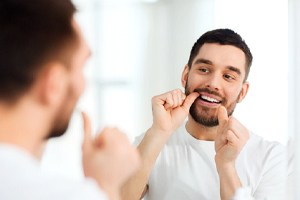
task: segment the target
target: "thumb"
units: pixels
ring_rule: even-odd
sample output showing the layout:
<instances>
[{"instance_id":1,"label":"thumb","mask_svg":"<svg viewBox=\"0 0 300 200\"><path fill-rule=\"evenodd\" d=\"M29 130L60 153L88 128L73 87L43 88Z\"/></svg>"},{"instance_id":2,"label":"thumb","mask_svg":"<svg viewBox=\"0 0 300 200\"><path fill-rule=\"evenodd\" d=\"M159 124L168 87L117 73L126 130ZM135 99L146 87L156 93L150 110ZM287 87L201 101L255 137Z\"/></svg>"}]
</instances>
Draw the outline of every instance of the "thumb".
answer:
<instances>
[{"instance_id":1,"label":"thumb","mask_svg":"<svg viewBox=\"0 0 300 200\"><path fill-rule=\"evenodd\" d=\"M200 94L196 92L192 92L194 93L189 94L186 98L182 106L182 108L186 110L188 113L191 106L199 95Z\"/></svg>"},{"instance_id":2,"label":"thumb","mask_svg":"<svg viewBox=\"0 0 300 200\"><path fill-rule=\"evenodd\" d=\"M215 140L215 149L217 153L222 146L223 145L227 143L226 137L225 139L223 133L228 120L228 116L226 108L224 106L220 106L217 112L219 125L217 131L217 136Z\"/></svg>"},{"instance_id":3,"label":"thumb","mask_svg":"<svg viewBox=\"0 0 300 200\"><path fill-rule=\"evenodd\" d=\"M91 124L90 120L88 116L85 112L81 112L82 116L83 122L84 135L82 148L84 149L90 147L90 146L93 142L93 140L91 130Z\"/></svg>"},{"instance_id":4,"label":"thumb","mask_svg":"<svg viewBox=\"0 0 300 200\"><path fill-rule=\"evenodd\" d=\"M228 116L226 108L224 106L220 106L218 110L218 118L219 124L220 126L224 126L224 124L226 124L228 120Z\"/></svg>"}]
</instances>

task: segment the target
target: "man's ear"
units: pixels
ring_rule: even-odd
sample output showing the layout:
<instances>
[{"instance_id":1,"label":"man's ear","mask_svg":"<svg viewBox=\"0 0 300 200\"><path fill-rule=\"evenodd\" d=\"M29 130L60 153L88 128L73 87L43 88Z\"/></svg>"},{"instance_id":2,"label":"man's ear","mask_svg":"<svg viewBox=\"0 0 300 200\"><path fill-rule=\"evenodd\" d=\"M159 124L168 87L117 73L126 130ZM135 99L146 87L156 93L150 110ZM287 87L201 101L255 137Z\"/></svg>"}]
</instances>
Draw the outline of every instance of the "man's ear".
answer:
<instances>
[{"instance_id":1,"label":"man's ear","mask_svg":"<svg viewBox=\"0 0 300 200\"><path fill-rule=\"evenodd\" d=\"M239 95L238 99L238 103L240 103L246 96L248 92L249 88L249 84L250 83L247 82L243 83L242 89Z\"/></svg>"},{"instance_id":2,"label":"man's ear","mask_svg":"<svg viewBox=\"0 0 300 200\"><path fill-rule=\"evenodd\" d=\"M67 69L62 64L58 63L54 62L56 63L49 63L45 68L40 74L37 82L38 92L38 96L42 104L46 104L50 105L60 103L64 97L66 90L67 79L66 72L67 74Z\"/></svg>"},{"instance_id":3,"label":"man's ear","mask_svg":"<svg viewBox=\"0 0 300 200\"><path fill-rule=\"evenodd\" d=\"M183 87L185 88L186 86L187 81L188 77L189 70L189 66L186 64L182 73L181 82Z\"/></svg>"}]
</instances>

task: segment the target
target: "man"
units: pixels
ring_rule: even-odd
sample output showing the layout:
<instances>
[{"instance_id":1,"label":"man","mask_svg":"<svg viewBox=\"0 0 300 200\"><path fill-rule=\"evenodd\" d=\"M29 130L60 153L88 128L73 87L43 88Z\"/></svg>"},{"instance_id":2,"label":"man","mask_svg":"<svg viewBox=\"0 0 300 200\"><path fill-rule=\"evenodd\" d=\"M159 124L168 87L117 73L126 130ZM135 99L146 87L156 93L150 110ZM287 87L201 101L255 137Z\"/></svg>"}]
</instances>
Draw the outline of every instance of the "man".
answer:
<instances>
[{"instance_id":1,"label":"man","mask_svg":"<svg viewBox=\"0 0 300 200\"><path fill-rule=\"evenodd\" d=\"M184 68L182 75L182 85L185 89L185 94L178 89L153 97L152 101L153 123L146 133L136 140L142 159L142 167L127 183L122 190L123 199L132 200L139 199L145 195L145 199L158 200L213 200L217 199L228 200L234 197L240 199L284 199L285 189L285 149L278 143L265 141L260 137L252 133L232 115L236 104L244 99L248 91L249 85L247 79L252 61L252 55L249 48L241 37L233 31L228 29L218 29L207 32L199 38L192 48L188 63ZM189 119L183 123L187 115Z\"/></svg>"},{"instance_id":2,"label":"man","mask_svg":"<svg viewBox=\"0 0 300 200\"><path fill-rule=\"evenodd\" d=\"M107 199L118 200L121 186L137 168L139 164L139 157L137 151L131 146L129 141L123 133L113 128L106 128L93 140L88 117L83 112L84 130L84 140L82 148L83 169L86 179L75 182L66 178L41 173L39 161L42 155L43 147L46 141L50 138L61 136L66 130L75 105L84 88L83 65L91 53L73 16L75 12L75 8L70 0L1 0L0 5L0 135L0 199L12 200L23 199L37 200L68 199L86 199L93 200Z\"/></svg>"}]
</instances>

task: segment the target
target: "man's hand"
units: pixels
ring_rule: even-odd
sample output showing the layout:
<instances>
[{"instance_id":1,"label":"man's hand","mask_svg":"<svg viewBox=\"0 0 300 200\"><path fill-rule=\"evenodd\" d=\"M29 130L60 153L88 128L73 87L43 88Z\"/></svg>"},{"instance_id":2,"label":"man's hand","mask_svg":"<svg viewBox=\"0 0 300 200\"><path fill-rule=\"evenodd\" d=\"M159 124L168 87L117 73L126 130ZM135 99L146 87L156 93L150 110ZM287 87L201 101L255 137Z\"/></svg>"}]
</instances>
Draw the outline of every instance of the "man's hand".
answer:
<instances>
[{"instance_id":1,"label":"man's hand","mask_svg":"<svg viewBox=\"0 0 300 200\"><path fill-rule=\"evenodd\" d=\"M140 153L142 162L141 166L137 173L124 185L122 192L122 198L128 200L139 200L148 189L147 184L151 171L157 158L159 154L171 135L174 131L183 121L187 116L189 112L190 107L195 100L199 95L198 93L192 93L186 97L181 90L178 89L153 97L152 100L153 124L147 131L143 139L139 145L138 144L138 149Z\"/></svg>"},{"instance_id":2,"label":"man's hand","mask_svg":"<svg viewBox=\"0 0 300 200\"><path fill-rule=\"evenodd\" d=\"M179 89L178 89L153 97L152 101L153 123L152 128L159 131L168 133L172 133L175 129L179 127L179 126L187 116L189 112L190 107L195 100L199 95L198 93L194 92L187 96Z\"/></svg>"},{"instance_id":3,"label":"man's hand","mask_svg":"<svg viewBox=\"0 0 300 200\"><path fill-rule=\"evenodd\" d=\"M130 143L125 134L121 133L118 129L114 128L106 128L94 139L92 139L90 122L86 114L82 113L84 125L84 139L82 147L83 168L85 176L95 179L100 186L102 190L106 192L109 198L114 200L119 199L120 188L125 181L138 169L140 162L139 156L137 151Z\"/></svg>"},{"instance_id":4,"label":"man's hand","mask_svg":"<svg viewBox=\"0 0 300 200\"><path fill-rule=\"evenodd\" d=\"M215 148L216 154L215 159L217 170L219 175L220 183L220 195L222 200L227 200L232 199L237 189L242 187L242 184L237 173L235 166L235 162L239 154L249 138L249 134L248 131L239 121L232 117L228 117L227 111L225 107L220 106L218 110L218 117L219 125L215 142Z\"/></svg>"},{"instance_id":5,"label":"man's hand","mask_svg":"<svg viewBox=\"0 0 300 200\"><path fill-rule=\"evenodd\" d=\"M234 164L237 157L249 138L249 133L247 129L237 120L233 117L228 117L227 111L225 107L221 106L220 106L218 110L218 117L219 125L217 135L215 142L216 158L216 163L221 165L226 164Z\"/></svg>"}]
</instances>

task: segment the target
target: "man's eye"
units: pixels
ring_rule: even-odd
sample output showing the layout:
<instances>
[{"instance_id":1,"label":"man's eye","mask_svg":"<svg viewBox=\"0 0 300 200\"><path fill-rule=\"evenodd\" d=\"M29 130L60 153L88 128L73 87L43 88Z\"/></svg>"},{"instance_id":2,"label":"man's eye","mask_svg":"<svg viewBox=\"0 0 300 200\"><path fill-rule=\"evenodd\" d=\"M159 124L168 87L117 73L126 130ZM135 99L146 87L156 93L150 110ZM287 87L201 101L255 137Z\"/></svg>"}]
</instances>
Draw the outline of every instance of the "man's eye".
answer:
<instances>
[{"instance_id":1,"label":"man's eye","mask_svg":"<svg viewBox=\"0 0 300 200\"><path fill-rule=\"evenodd\" d=\"M230 80L234 80L235 79L234 76L233 76L229 74L225 74L224 77L226 79Z\"/></svg>"},{"instance_id":2,"label":"man's eye","mask_svg":"<svg viewBox=\"0 0 300 200\"><path fill-rule=\"evenodd\" d=\"M199 71L204 72L205 72L205 73L209 71L208 69L204 68L200 68Z\"/></svg>"}]
</instances>

